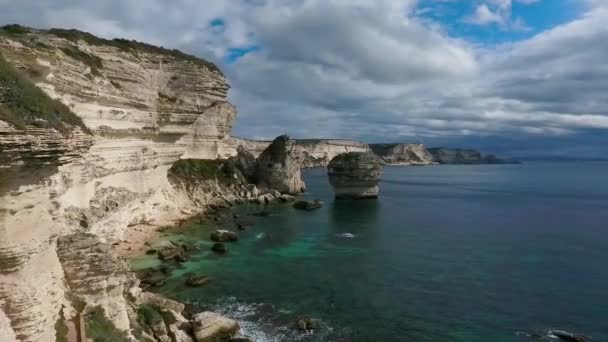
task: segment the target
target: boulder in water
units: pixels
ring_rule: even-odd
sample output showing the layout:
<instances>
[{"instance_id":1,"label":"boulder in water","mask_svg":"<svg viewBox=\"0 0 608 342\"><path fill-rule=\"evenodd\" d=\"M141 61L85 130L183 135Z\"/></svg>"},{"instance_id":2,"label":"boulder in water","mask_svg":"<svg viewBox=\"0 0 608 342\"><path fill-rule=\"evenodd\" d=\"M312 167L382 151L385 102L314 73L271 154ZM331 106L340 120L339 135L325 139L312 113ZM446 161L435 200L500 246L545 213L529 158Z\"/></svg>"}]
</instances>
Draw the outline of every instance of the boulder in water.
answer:
<instances>
[{"instance_id":1,"label":"boulder in water","mask_svg":"<svg viewBox=\"0 0 608 342\"><path fill-rule=\"evenodd\" d=\"M574 342L587 342L588 338L584 336L575 334L568 332L560 330L550 330L549 332L549 336L552 336L557 338L563 341Z\"/></svg>"},{"instance_id":2,"label":"boulder in water","mask_svg":"<svg viewBox=\"0 0 608 342\"><path fill-rule=\"evenodd\" d=\"M319 209L323 206L323 202L319 200L310 201L306 201L302 200L302 201L295 202L293 206L295 209L302 210L310 211L314 210Z\"/></svg>"},{"instance_id":3,"label":"boulder in water","mask_svg":"<svg viewBox=\"0 0 608 342\"><path fill-rule=\"evenodd\" d=\"M193 275L188 278L185 282L186 285L192 287L198 287L203 286L207 284L211 281L211 278L207 276L201 275Z\"/></svg>"},{"instance_id":4,"label":"boulder in water","mask_svg":"<svg viewBox=\"0 0 608 342\"><path fill-rule=\"evenodd\" d=\"M383 166L382 160L373 153L365 152L349 152L337 156L329 163L328 172L330 182L334 189L335 193L337 199L356 199L377 198L379 194L379 184Z\"/></svg>"},{"instance_id":5,"label":"boulder in water","mask_svg":"<svg viewBox=\"0 0 608 342\"><path fill-rule=\"evenodd\" d=\"M213 245L211 249L214 252L220 254L224 254L228 252L228 249L225 244L221 243L218 242Z\"/></svg>"},{"instance_id":6,"label":"boulder in water","mask_svg":"<svg viewBox=\"0 0 608 342\"><path fill-rule=\"evenodd\" d=\"M196 315L192 318L195 341L200 342L212 342L224 340L229 340L237 334L240 328L237 322L233 320L212 312L204 312Z\"/></svg>"},{"instance_id":7,"label":"boulder in water","mask_svg":"<svg viewBox=\"0 0 608 342\"><path fill-rule=\"evenodd\" d=\"M291 139L287 135L283 135L276 138L259 156L256 163L256 171L255 178L258 183L258 187L265 190L275 190L281 193L294 194L305 192L306 187L301 174L301 168L303 161L303 155L301 150L297 145L295 141Z\"/></svg>"},{"instance_id":8,"label":"boulder in water","mask_svg":"<svg viewBox=\"0 0 608 342\"><path fill-rule=\"evenodd\" d=\"M305 332L310 332L314 330L315 328L315 324L313 320L309 318L302 318L296 321L296 323L298 330Z\"/></svg>"},{"instance_id":9,"label":"boulder in water","mask_svg":"<svg viewBox=\"0 0 608 342\"><path fill-rule=\"evenodd\" d=\"M226 230L216 230L210 233L210 239L215 242L233 242L238 241L238 234L235 232L230 231Z\"/></svg>"}]
</instances>

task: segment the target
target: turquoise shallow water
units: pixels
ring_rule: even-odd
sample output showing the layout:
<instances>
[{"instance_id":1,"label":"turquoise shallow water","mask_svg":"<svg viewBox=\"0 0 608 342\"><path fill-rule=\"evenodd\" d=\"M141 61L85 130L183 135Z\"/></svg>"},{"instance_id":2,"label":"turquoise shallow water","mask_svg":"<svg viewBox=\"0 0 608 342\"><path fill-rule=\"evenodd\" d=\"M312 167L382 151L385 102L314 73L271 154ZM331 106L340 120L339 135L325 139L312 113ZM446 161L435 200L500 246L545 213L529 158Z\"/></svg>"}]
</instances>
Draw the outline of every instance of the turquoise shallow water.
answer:
<instances>
[{"instance_id":1,"label":"turquoise shallow water","mask_svg":"<svg viewBox=\"0 0 608 342\"><path fill-rule=\"evenodd\" d=\"M199 241L203 249L174 274L160 291L200 307L221 311L240 320L246 332L260 340L353 341L526 341L531 340L517 333L559 328L592 336L594 341L608 341L608 163L529 163L524 165L475 166L386 167L378 201L335 202L324 170L308 170L305 176L310 193L305 197L322 199L327 205L316 212L299 212L286 205L269 206L271 217L254 217L247 214L261 210L256 205L235 208L239 221L253 224L230 249L228 256L216 256L208 252L208 232L213 228L234 223L216 222L195 225L170 239ZM303 336L293 330L293 321L302 315L319 319L321 327L313 336ZM182 284L186 272L206 274L214 279L203 288L188 288ZM355 234L354 238L340 237L344 233ZM140 259L134 265L148 262Z\"/></svg>"}]
</instances>

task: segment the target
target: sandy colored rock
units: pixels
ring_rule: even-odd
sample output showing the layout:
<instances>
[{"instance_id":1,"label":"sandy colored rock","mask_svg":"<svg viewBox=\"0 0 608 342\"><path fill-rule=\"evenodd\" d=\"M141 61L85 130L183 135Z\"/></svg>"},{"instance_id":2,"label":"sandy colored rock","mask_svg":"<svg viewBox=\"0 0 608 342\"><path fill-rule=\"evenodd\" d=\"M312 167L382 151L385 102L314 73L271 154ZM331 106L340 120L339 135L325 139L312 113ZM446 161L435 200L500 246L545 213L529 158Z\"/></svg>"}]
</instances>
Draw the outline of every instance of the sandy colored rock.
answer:
<instances>
[{"instance_id":1,"label":"sandy colored rock","mask_svg":"<svg viewBox=\"0 0 608 342\"><path fill-rule=\"evenodd\" d=\"M293 194L304 192L306 187L301 174L301 167L303 160L302 152L295 142L286 135L283 135L276 138L270 146L264 150L257 160L256 173L256 179L258 183L258 187L265 190L276 190L282 193Z\"/></svg>"},{"instance_id":2,"label":"sandy colored rock","mask_svg":"<svg viewBox=\"0 0 608 342\"><path fill-rule=\"evenodd\" d=\"M237 322L212 312L203 312L192 317L195 339L196 342L212 342L235 336L239 330L239 326Z\"/></svg>"},{"instance_id":3,"label":"sandy colored rock","mask_svg":"<svg viewBox=\"0 0 608 342\"><path fill-rule=\"evenodd\" d=\"M377 198L379 193L379 184L382 171L383 161L373 153L352 152L339 155L332 160L328 167L329 180L334 189L335 194L337 199L350 198L360 199L365 198Z\"/></svg>"}]
</instances>

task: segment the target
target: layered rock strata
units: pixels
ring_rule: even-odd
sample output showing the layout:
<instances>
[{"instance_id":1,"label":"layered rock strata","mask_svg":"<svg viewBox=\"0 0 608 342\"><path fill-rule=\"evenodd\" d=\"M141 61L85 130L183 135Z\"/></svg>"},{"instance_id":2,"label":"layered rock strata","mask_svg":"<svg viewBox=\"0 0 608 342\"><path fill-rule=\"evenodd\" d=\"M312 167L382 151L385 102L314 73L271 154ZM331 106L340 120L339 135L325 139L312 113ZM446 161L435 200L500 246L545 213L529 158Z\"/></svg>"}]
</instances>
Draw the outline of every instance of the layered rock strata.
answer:
<instances>
[{"instance_id":1,"label":"layered rock strata","mask_svg":"<svg viewBox=\"0 0 608 342\"><path fill-rule=\"evenodd\" d=\"M432 156L428 151L423 144L371 144L370 146L372 151L377 155L384 160L385 163L391 165L430 165L435 163Z\"/></svg>"},{"instance_id":2,"label":"layered rock strata","mask_svg":"<svg viewBox=\"0 0 608 342\"><path fill-rule=\"evenodd\" d=\"M282 193L293 194L297 194L306 191L306 187L301 174L301 168L303 161L303 153L294 140L290 139L288 135L283 135L276 138L260 155L257 159L255 177L259 188L266 190L273 189Z\"/></svg>"},{"instance_id":3,"label":"layered rock strata","mask_svg":"<svg viewBox=\"0 0 608 342\"><path fill-rule=\"evenodd\" d=\"M364 143L352 140L336 139L297 139L296 143L302 151L304 160L302 164L302 168L326 167L333 158L339 154L350 152L370 152L370 146ZM233 138L232 142L234 146L242 146L249 151L257 158L272 142L268 141Z\"/></svg>"},{"instance_id":4,"label":"layered rock strata","mask_svg":"<svg viewBox=\"0 0 608 342\"><path fill-rule=\"evenodd\" d=\"M52 129L42 121L21 128L0 120L0 336L13 335L24 341L51 341L55 339L55 325L63 308L67 320L76 317L72 297L102 308L112 323L122 330L134 326L129 316L133 310L125 292L135 289L117 260L106 250L108 244L122 241L128 229L155 229L159 226L172 224L200 212L216 193L229 190L222 184L217 184L218 191L204 194L191 193L188 188L178 187L166 177L170 166L187 152L193 157L214 159L234 154L229 135L236 110L225 101L229 86L221 72L212 64L178 52L122 40L104 40L78 31L22 29L18 34L0 34L0 52L12 66L20 70L50 97L60 100L85 122L88 132L72 126L65 133Z\"/></svg>"},{"instance_id":5,"label":"layered rock strata","mask_svg":"<svg viewBox=\"0 0 608 342\"><path fill-rule=\"evenodd\" d=\"M334 189L335 195L337 199L356 199L377 198L379 195L379 184L382 172L383 164L382 160L374 154L369 152L351 152L339 155L333 159L328 166L328 173L330 182Z\"/></svg>"}]
</instances>

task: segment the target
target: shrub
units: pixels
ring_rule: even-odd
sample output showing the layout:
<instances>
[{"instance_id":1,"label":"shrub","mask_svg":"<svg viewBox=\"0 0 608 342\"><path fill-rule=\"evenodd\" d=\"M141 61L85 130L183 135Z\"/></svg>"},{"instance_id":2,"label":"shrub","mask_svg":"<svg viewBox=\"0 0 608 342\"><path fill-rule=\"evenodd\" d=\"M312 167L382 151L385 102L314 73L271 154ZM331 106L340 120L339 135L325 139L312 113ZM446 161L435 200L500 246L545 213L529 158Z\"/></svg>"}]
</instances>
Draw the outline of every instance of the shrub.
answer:
<instances>
[{"instance_id":1,"label":"shrub","mask_svg":"<svg viewBox=\"0 0 608 342\"><path fill-rule=\"evenodd\" d=\"M80 118L76 115L66 106L58 100L52 99L45 93L31 82L31 80L7 62L0 53L0 90L2 93L2 99L0 99L0 120L6 121L19 128L24 128L26 125L31 124L37 119L44 119L48 124L49 128L54 128L66 134L69 129L63 124L73 125L81 127L84 131L88 132L88 130Z\"/></svg>"},{"instance_id":2,"label":"shrub","mask_svg":"<svg viewBox=\"0 0 608 342\"><path fill-rule=\"evenodd\" d=\"M61 318L56 322L55 326L56 336L56 342L68 342L67 336L68 332L68 328L65 325L62 318Z\"/></svg>"},{"instance_id":3,"label":"shrub","mask_svg":"<svg viewBox=\"0 0 608 342\"><path fill-rule=\"evenodd\" d=\"M96 76L100 76L99 69L103 68L103 64L101 59L97 56L85 52L81 50L76 47L64 47L60 50L70 57L83 63L91 68L91 74Z\"/></svg>"},{"instance_id":4,"label":"shrub","mask_svg":"<svg viewBox=\"0 0 608 342\"><path fill-rule=\"evenodd\" d=\"M139 325L146 331L151 332L151 327L156 325L163 324L168 328L172 324L176 323L176 319L171 312L160 307L156 305L148 304L143 304L139 306L137 311L138 321Z\"/></svg>"},{"instance_id":5,"label":"shrub","mask_svg":"<svg viewBox=\"0 0 608 342\"><path fill-rule=\"evenodd\" d=\"M117 329L113 324L105 315L105 310L101 307L97 307L85 315L86 336L96 342L129 342L128 337L126 333Z\"/></svg>"},{"instance_id":6,"label":"shrub","mask_svg":"<svg viewBox=\"0 0 608 342\"><path fill-rule=\"evenodd\" d=\"M110 40L97 37L89 33L73 29L60 29L54 28L47 31L51 34L75 42L82 40L92 45L107 45L116 47L122 51L129 52L137 51L170 56L180 60L190 61L195 64L209 69L223 75L220 69L214 64L210 62L192 55L187 54L175 49L168 49L137 41L117 38Z\"/></svg>"},{"instance_id":7,"label":"shrub","mask_svg":"<svg viewBox=\"0 0 608 342\"><path fill-rule=\"evenodd\" d=\"M244 182L244 178L238 169L233 164L230 160L225 161L217 160L182 159L181 159L175 162L169 170L169 176L179 179L192 182L212 180L215 180L225 185L230 185L240 182ZM237 179L233 178L235 173L237 175Z\"/></svg>"},{"instance_id":8,"label":"shrub","mask_svg":"<svg viewBox=\"0 0 608 342\"><path fill-rule=\"evenodd\" d=\"M30 31L29 29L20 25L16 24L9 24L11 25L7 25L0 27L0 32L11 35L19 35L29 33Z\"/></svg>"}]
</instances>

